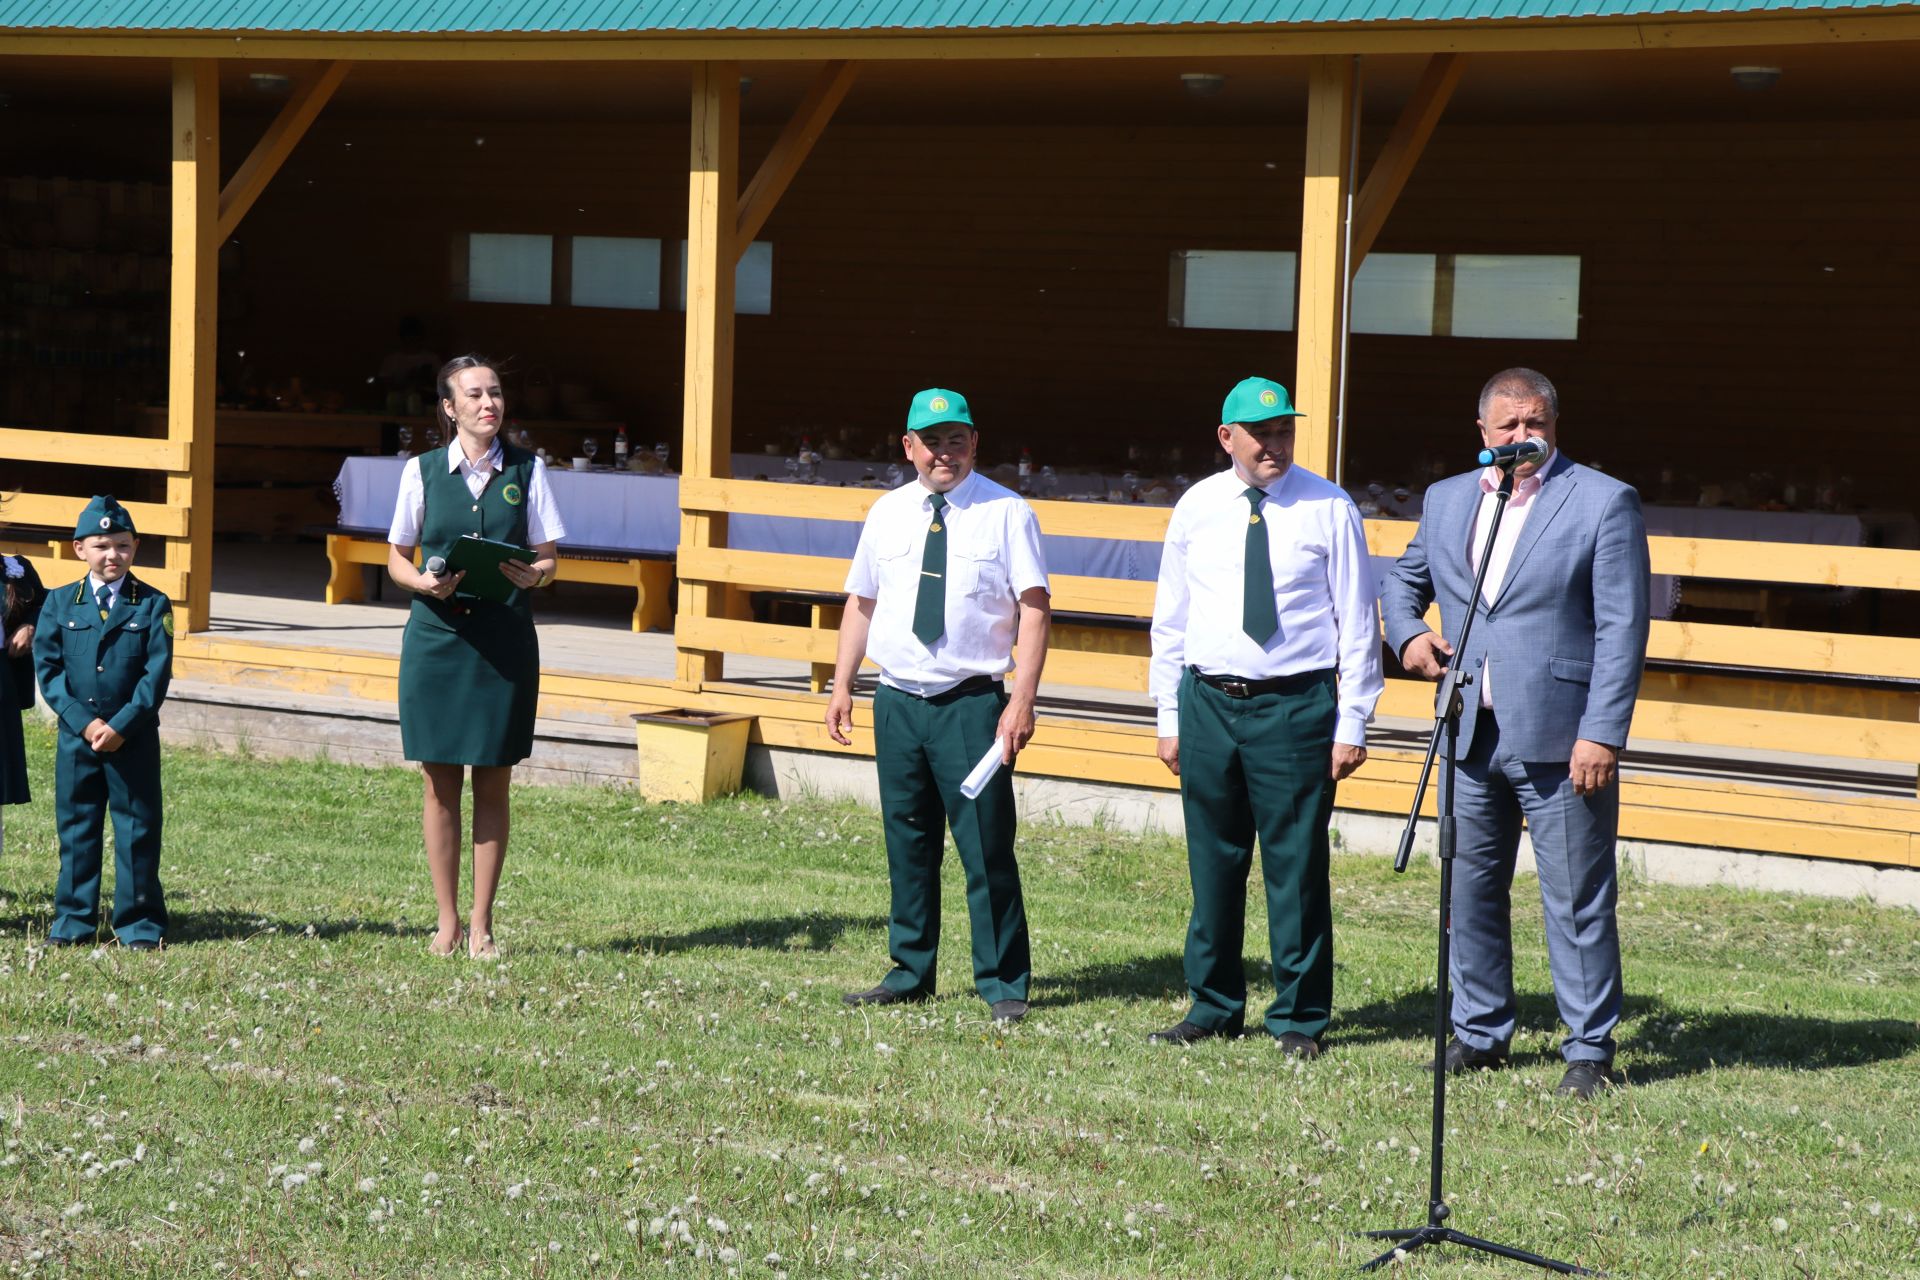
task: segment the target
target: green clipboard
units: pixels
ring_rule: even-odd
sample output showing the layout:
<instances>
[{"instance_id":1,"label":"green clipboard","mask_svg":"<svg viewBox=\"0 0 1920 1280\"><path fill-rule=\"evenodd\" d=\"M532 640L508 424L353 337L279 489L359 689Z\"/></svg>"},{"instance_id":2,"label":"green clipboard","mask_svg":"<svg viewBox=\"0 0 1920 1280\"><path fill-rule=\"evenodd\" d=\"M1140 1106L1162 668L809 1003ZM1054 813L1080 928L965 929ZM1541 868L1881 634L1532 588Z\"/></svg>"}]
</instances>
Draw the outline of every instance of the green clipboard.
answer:
<instances>
[{"instance_id":1,"label":"green clipboard","mask_svg":"<svg viewBox=\"0 0 1920 1280\"><path fill-rule=\"evenodd\" d=\"M517 589L506 577L499 566L508 559L530 564L535 558L533 551L520 545L463 534L451 547L447 560L450 572L466 571L457 593L496 602L506 602Z\"/></svg>"}]
</instances>

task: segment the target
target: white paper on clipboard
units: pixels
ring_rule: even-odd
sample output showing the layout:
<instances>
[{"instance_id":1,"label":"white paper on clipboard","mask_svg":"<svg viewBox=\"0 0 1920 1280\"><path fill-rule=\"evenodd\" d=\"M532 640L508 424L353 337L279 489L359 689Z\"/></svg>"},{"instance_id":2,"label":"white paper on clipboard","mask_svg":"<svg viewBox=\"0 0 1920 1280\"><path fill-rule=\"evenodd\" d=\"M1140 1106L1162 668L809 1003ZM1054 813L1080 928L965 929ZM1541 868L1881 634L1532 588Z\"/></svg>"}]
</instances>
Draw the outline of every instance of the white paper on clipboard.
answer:
<instances>
[{"instance_id":1,"label":"white paper on clipboard","mask_svg":"<svg viewBox=\"0 0 1920 1280\"><path fill-rule=\"evenodd\" d=\"M1001 767L1005 749L1005 739L996 739L987 753L983 756L963 782L960 789L962 796L970 800L977 798Z\"/></svg>"}]
</instances>

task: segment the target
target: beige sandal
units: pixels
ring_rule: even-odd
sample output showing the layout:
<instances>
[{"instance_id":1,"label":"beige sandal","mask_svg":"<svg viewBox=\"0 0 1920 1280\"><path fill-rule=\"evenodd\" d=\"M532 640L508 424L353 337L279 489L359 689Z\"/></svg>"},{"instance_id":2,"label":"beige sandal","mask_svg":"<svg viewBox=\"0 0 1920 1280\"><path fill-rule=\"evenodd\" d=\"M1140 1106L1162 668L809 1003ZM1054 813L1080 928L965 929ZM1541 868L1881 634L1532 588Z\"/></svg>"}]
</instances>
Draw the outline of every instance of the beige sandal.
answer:
<instances>
[{"instance_id":1,"label":"beige sandal","mask_svg":"<svg viewBox=\"0 0 1920 1280\"><path fill-rule=\"evenodd\" d=\"M488 934L469 934L468 939L468 950L470 958L481 960L498 960L500 953L492 935Z\"/></svg>"},{"instance_id":2,"label":"beige sandal","mask_svg":"<svg viewBox=\"0 0 1920 1280\"><path fill-rule=\"evenodd\" d=\"M467 940L467 930L463 925L458 931L456 937L452 943L443 949L438 942L439 934L437 930L429 944L429 955L439 958L449 957L457 954Z\"/></svg>"}]
</instances>

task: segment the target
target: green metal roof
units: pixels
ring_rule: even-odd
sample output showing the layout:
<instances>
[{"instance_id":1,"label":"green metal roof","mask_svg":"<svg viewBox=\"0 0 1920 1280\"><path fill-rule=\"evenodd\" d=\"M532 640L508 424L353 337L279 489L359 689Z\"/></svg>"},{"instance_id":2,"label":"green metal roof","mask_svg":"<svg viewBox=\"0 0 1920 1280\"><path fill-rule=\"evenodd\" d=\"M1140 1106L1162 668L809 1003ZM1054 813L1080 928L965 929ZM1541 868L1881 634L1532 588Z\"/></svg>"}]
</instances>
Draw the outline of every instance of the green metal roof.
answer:
<instances>
[{"instance_id":1,"label":"green metal roof","mask_svg":"<svg viewBox=\"0 0 1920 1280\"><path fill-rule=\"evenodd\" d=\"M570 34L778 32L936 32L1216 26L1315 26L1331 24L1461 22L1692 15L1734 15L1786 11L1826 13L1911 7L1911 0L1866 0L1841 6L1819 0L0 0L0 30L312 34Z\"/></svg>"}]
</instances>

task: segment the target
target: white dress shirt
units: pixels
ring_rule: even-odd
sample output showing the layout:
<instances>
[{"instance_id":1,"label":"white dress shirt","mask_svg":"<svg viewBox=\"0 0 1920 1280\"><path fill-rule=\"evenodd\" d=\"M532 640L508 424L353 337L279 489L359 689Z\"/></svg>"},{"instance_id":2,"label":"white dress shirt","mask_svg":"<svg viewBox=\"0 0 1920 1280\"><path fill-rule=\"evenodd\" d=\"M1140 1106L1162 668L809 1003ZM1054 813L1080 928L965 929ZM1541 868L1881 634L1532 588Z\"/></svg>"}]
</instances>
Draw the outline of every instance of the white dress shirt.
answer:
<instances>
[{"instance_id":1,"label":"white dress shirt","mask_svg":"<svg viewBox=\"0 0 1920 1280\"><path fill-rule=\"evenodd\" d=\"M917 479L882 496L869 511L845 584L849 594L875 600L866 654L880 669L882 682L917 696L932 697L978 675L1002 677L1011 669L1020 594L1034 587L1049 589L1037 520L1029 504L1017 494L974 471L947 494L942 519L946 531L945 631L928 647L913 634L925 544L932 521L931 492Z\"/></svg>"},{"instance_id":2,"label":"white dress shirt","mask_svg":"<svg viewBox=\"0 0 1920 1280\"><path fill-rule=\"evenodd\" d=\"M418 546L424 518L424 487L420 469L425 459L437 457L429 452L409 459L403 470L388 541L397 546ZM526 495L529 546L565 539L567 532L558 510L544 461L535 457ZM477 464L468 461L457 439L447 447L445 458L448 472L460 471L470 493L477 501L495 474L504 469L504 451L497 437L486 455Z\"/></svg>"},{"instance_id":3,"label":"white dress shirt","mask_svg":"<svg viewBox=\"0 0 1920 1280\"><path fill-rule=\"evenodd\" d=\"M97 603L99 590L103 586L108 587L110 594L108 608L110 609L116 605L123 586L128 576L124 574L120 578L110 582L103 582L90 571L87 577L87 595L89 600Z\"/></svg>"},{"instance_id":4,"label":"white dress shirt","mask_svg":"<svg viewBox=\"0 0 1920 1280\"><path fill-rule=\"evenodd\" d=\"M1556 450L1539 464L1531 475L1517 482L1499 526L1482 591L1483 601L1490 607L1498 597L1514 550L1545 477L1558 458ZM1481 559L1487 554L1482 530L1490 528L1498 488L1503 478L1501 467L1488 466L1479 478L1482 496L1469 537L1469 555L1472 569L1477 573ZM1482 708L1492 709L1491 678L1492 656L1488 654L1479 678L1479 703Z\"/></svg>"},{"instance_id":5,"label":"white dress shirt","mask_svg":"<svg viewBox=\"0 0 1920 1280\"><path fill-rule=\"evenodd\" d=\"M1365 745L1365 728L1383 691L1377 600L1361 516L1352 500L1338 487L1296 464L1268 488L1260 512L1267 537L1280 627L1264 646L1254 643L1242 628L1250 484L1235 467L1198 482L1176 503L1163 550L1152 628L1151 693L1157 705L1159 736L1178 737L1178 689L1184 669L1190 665L1207 674L1263 680L1332 668L1338 672L1338 717L1333 740L1352 747Z\"/></svg>"}]
</instances>

